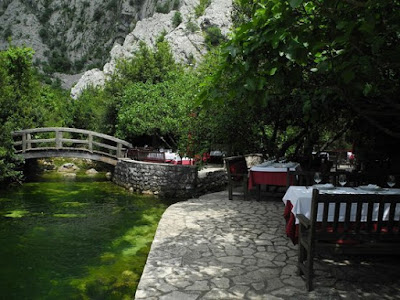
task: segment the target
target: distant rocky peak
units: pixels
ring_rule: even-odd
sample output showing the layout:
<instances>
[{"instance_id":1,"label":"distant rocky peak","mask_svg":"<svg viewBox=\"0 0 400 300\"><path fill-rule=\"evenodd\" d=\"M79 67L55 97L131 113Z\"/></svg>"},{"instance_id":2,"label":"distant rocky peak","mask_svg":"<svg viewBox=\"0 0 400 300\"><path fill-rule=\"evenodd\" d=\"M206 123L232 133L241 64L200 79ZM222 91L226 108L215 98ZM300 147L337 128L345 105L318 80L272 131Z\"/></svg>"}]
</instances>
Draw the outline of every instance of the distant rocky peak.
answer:
<instances>
[{"instance_id":1,"label":"distant rocky peak","mask_svg":"<svg viewBox=\"0 0 400 300\"><path fill-rule=\"evenodd\" d=\"M206 42L207 31L211 28L219 32L223 35L227 35L232 25L231 17L232 7L232 0L212 0L207 2L195 0L180 0L178 6L176 0L171 4L171 1L157 2L156 12L152 16L143 19L137 22L135 27L125 38L123 44L115 43L110 52L110 61L105 64L102 70L98 69L93 69L85 72L78 82L71 90L71 97L77 99L84 89L89 86L103 86L116 69L116 64L119 59L131 58L139 47L140 42L145 42L149 47L154 47L158 38L162 33L166 33L165 38L170 44L175 59L180 62L189 64L201 61L202 57L207 53L208 49ZM171 5L175 9L168 11ZM179 18L175 16L179 13Z\"/></svg>"}]
</instances>

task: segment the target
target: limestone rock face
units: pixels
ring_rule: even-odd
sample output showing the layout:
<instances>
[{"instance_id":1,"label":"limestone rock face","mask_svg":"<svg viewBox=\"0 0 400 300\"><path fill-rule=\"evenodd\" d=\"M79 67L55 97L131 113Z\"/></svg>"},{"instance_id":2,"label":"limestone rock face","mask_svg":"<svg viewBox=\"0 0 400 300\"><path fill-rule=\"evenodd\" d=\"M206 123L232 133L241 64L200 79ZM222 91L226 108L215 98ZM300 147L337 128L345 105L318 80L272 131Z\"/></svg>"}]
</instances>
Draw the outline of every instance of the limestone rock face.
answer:
<instances>
[{"instance_id":1,"label":"limestone rock face","mask_svg":"<svg viewBox=\"0 0 400 300\"><path fill-rule=\"evenodd\" d=\"M37 17L33 11L28 10L25 4L18 0L16 1L10 1L5 11L2 14L0 9L0 50L5 49L8 45L7 37L12 37L12 44L16 46L21 46L25 45L34 49L35 51L35 58L39 60L46 60L45 52L49 50L48 46L44 44L39 34L41 25ZM2 4L1 3L7 1L0 1L0 4L4 8L6 3Z\"/></svg>"},{"instance_id":2,"label":"limestone rock face","mask_svg":"<svg viewBox=\"0 0 400 300\"><path fill-rule=\"evenodd\" d=\"M155 46L157 39L163 32L166 32L165 39L169 42L175 59L180 62L187 63L198 62L208 50L204 40L204 29L210 26L215 26L219 27L223 35L227 35L231 29L232 23L231 19L232 5L232 0L213 0L206 9L203 16L196 18L194 11L195 7L199 4L199 0L187 0L182 2L179 11L182 17L182 23L175 28L172 23L173 16L177 12L173 10L167 14L156 13L152 16L137 22L134 30L127 35L122 45L117 43L113 47L110 53L111 60L104 65L102 72L104 76L103 78L97 70L94 74L91 70L86 72L78 82L71 90L71 96L76 99L80 94L83 88L89 84L97 86L103 85L105 79L106 81L115 70L117 61L124 58L131 58L138 49L141 40L151 47ZM195 24L198 30L188 30L188 23Z\"/></svg>"},{"instance_id":3,"label":"limestone rock face","mask_svg":"<svg viewBox=\"0 0 400 300\"><path fill-rule=\"evenodd\" d=\"M170 43L174 57L183 63L194 64L200 61L207 50L204 40L205 30L208 26L218 26L224 36L229 32L231 25L232 0L212 0L201 17L196 17L195 10L201 0L76 0L72 1L56 0L41 1L21 0L2 0L0 4L0 50L6 49L9 45L8 40L10 36L13 45L31 47L35 52L33 60L41 69L55 77L61 79L61 83L64 88L69 89L74 86L71 92L73 98L78 98L83 89L90 85L95 86L101 86L115 70L117 59L132 57L138 48L140 41L144 41L148 46L154 46L161 33L166 32L166 40ZM179 26L175 27L172 22L174 15L179 10L183 21ZM156 11L164 11L169 13L160 13Z\"/></svg>"},{"instance_id":4,"label":"limestone rock face","mask_svg":"<svg viewBox=\"0 0 400 300\"><path fill-rule=\"evenodd\" d=\"M11 38L13 45L31 47L35 51L34 62L48 74L58 72L56 77L61 79L63 87L71 88L72 83L77 82L65 74L79 73L93 66L102 67L109 58L109 53L115 43L122 43L127 34L134 28L136 22L153 14L160 0L76 0L72 1L56 0L37 1L27 0L1 0L0 5L0 51L8 47L8 39Z\"/></svg>"},{"instance_id":5,"label":"limestone rock face","mask_svg":"<svg viewBox=\"0 0 400 300\"><path fill-rule=\"evenodd\" d=\"M104 72L103 72L98 69L93 69L84 73L82 77L78 82L71 90L71 97L75 99L80 95L81 91L90 86L95 87L99 86L103 86L105 82L105 76Z\"/></svg>"}]
</instances>

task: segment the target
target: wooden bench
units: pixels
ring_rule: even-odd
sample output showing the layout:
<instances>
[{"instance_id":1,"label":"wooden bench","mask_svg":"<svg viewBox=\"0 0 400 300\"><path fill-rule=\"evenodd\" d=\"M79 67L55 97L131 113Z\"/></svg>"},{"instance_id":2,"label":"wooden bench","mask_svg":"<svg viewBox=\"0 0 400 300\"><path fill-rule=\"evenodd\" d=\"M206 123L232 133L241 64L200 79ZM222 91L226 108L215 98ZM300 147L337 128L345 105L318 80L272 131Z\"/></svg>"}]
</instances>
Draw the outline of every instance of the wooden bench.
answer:
<instances>
[{"instance_id":1,"label":"wooden bench","mask_svg":"<svg viewBox=\"0 0 400 300\"><path fill-rule=\"evenodd\" d=\"M400 254L400 221L395 219L395 213L396 205L400 205L400 195L364 194L320 194L316 188L312 196L312 203L310 219L301 214L296 215L300 222L299 227L298 270L299 275L304 275L306 282L306 286L309 291L313 289L312 281L314 276L313 267L313 262L316 251L328 248L333 249L335 253L358 254ZM322 221L317 221L318 205L322 210ZM328 219L328 208L333 214L333 219ZM339 209L344 207L345 215L340 216Z\"/></svg>"},{"instance_id":2,"label":"wooden bench","mask_svg":"<svg viewBox=\"0 0 400 300\"><path fill-rule=\"evenodd\" d=\"M229 200L233 200L233 187L239 184L242 186L243 190L244 199L247 200L248 177L248 169L246 161L244 156L234 156L232 157L228 157L224 159L226 167L228 179L228 184Z\"/></svg>"}]
</instances>

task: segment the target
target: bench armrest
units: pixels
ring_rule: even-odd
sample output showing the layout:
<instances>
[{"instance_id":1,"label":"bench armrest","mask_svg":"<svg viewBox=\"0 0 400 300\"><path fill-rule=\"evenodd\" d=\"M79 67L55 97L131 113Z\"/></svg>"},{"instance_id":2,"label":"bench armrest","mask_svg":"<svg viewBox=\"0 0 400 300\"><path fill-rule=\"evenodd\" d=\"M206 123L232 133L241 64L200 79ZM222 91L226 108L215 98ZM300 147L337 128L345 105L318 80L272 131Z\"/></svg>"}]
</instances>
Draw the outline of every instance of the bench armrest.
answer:
<instances>
[{"instance_id":1,"label":"bench armrest","mask_svg":"<svg viewBox=\"0 0 400 300\"><path fill-rule=\"evenodd\" d=\"M310 219L309 219L302 214L297 214L296 217L299 221L301 225L302 225L306 228L308 229L311 225L311 223Z\"/></svg>"}]
</instances>

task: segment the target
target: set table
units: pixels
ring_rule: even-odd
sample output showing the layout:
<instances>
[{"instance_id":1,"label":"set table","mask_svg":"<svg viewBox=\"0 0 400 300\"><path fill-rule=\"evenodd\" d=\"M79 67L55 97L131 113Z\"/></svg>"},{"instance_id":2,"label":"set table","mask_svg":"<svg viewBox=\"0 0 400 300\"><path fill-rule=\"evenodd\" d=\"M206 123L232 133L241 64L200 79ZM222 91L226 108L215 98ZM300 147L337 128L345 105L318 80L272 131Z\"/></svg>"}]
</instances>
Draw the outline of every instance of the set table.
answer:
<instances>
[{"instance_id":1,"label":"set table","mask_svg":"<svg viewBox=\"0 0 400 300\"><path fill-rule=\"evenodd\" d=\"M261 185L270 186L281 187L285 187L287 184L287 169L289 168L290 171L295 171L299 164L295 162L286 162L284 163L272 161L268 161L258 165L254 166L250 168L249 173L248 190L250 190L257 185L258 193L258 199L260 199L260 195Z\"/></svg>"},{"instance_id":2,"label":"set table","mask_svg":"<svg viewBox=\"0 0 400 300\"><path fill-rule=\"evenodd\" d=\"M299 222L296 217L297 214L302 214L309 218L311 213L312 192L315 186L308 187L302 186L290 186L286 192L282 200L284 202L285 206L284 216L286 220L286 234L296 245L298 237L298 224ZM381 188L374 186L350 187L334 187L331 185L317 185L317 186L321 193L342 194L400 194L400 189L394 188ZM398 204L395 211L395 215L398 221L400 218L400 208ZM328 222L330 215L333 220L334 211L333 205L332 208L330 206L328 213ZM356 211L352 209L350 217L350 220L355 220ZM320 216L322 216L322 212L319 207L317 215L317 222ZM384 218L389 212L389 208L388 206L384 213ZM345 212L341 208L340 215L344 218ZM378 214L378 207L375 213Z\"/></svg>"}]
</instances>

